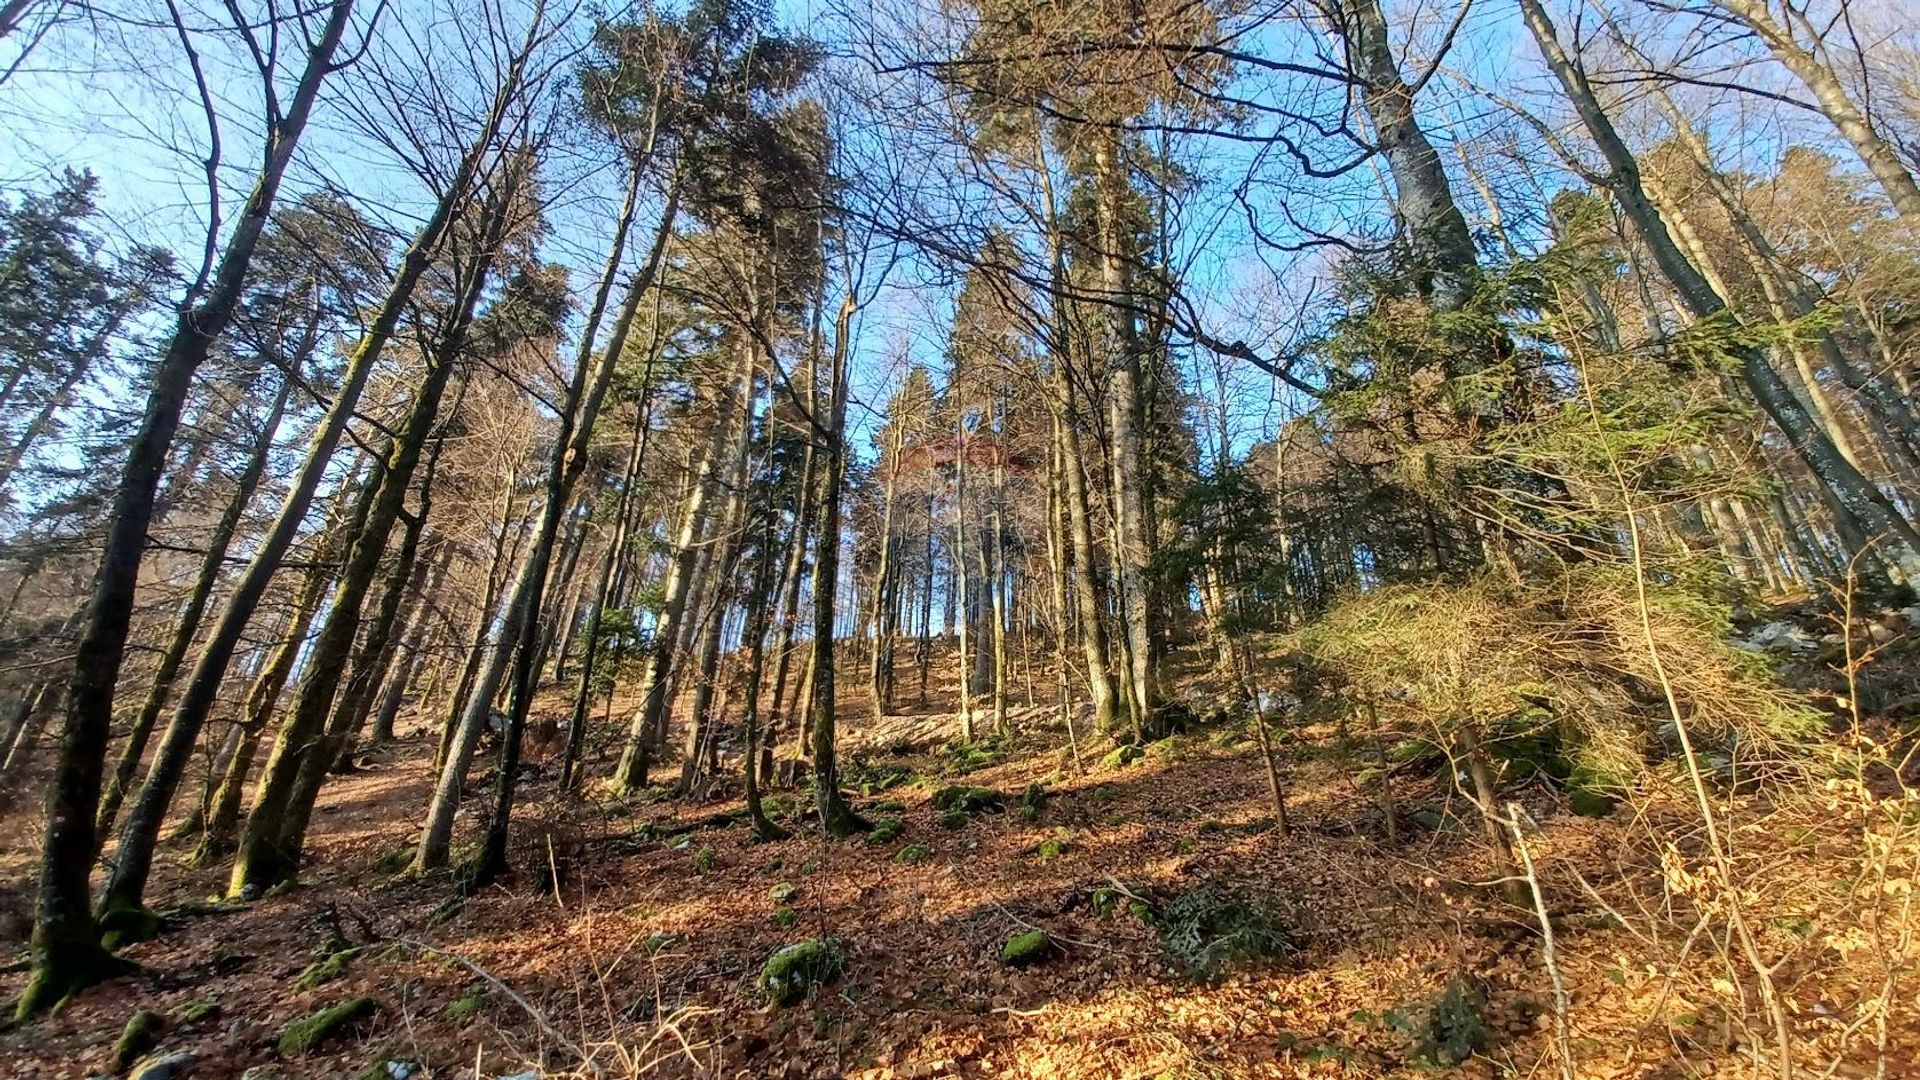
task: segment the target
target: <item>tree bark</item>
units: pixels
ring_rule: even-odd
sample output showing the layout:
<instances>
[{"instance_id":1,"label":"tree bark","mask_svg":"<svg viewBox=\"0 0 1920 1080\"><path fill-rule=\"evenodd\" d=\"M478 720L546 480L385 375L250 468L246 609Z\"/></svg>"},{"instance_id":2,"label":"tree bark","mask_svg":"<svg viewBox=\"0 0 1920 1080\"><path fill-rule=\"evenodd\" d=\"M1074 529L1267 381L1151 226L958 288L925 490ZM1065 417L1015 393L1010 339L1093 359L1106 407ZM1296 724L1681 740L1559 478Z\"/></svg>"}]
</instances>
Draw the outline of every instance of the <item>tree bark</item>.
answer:
<instances>
[{"instance_id":1,"label":"tree bark","mask_svg":"<svg viewBox=\"0 0 1920 1080\"><path fill-rule=\"evenodd\" d=\"M1842 456L1756 346L1737 343L1729 346L1750 391L1824 488L1849 546L1857 555L1877 540L1873 553L1899 582L1920 582L1920 537L1892 503ZM1630 220L1687 311L1697 321L1731 314L1724 299L1679 249L1647 195L1634 156L1617 133L1580 67L1567 55L1540 0L1521 0L1522 13L1547 63L1571 101L1612 172L1610 186L1625 216Z\"/></svg>"},{"instance_id":2,"label":"tree bark","mask_svg":"<svg viewBox=\"0 0 1920 1080\"><path fill-rule=\"evenodd\" d=\"M868 826L852 809L840 791L836 750L836 715L834 653L834 622L839 566L841 495L845 463L845 420L848 391L847 357L856 302L851 294L843 299L835 321L835 334L829 376L831 384L827 431L814 434L824 440L819 536L813 579L814 609L812 652L812 767L817 811L823 828L837 840Z\"/></svg>"},{"instance_id":3,"label":"tree bark","mask_svg":"<svg viewBox=\"0 0 1920 1080\"><path fill-rule=\"evenodd\" d=\"M277 430L296 380L289 374L283 380L222 515L210 535L194 585L180 613L170 643L159 659L146 699L131 728L98 813L97 828L102 835L111 828L125 794L137 770L154 727L174 681L191 648L207 606L224 567L226 554L246 509L263 476Z\"/></svg>"},{"instance_id":4,"label":"tree bark","mask_svg":"<svg viewBox=\"0 0 1920 1080\"><path fill-rule=\"evenodd\" d=\"M15 1009L21 1020L126 968L99 944L90 902L90 872L100 844L95 824L115 694L159 479L194 375L238 308L251 262L285 174L349 20L354 0L333 0L324 29L312 41L303 71L283 115L268 128L263 166L234 231L213 272L210 289L198 304L185 308L154 372L145 413L130 445L108 519L107 538L80 633L69 687L59 762L49 790L29 979Z\"/></svg>"}]
</instances>

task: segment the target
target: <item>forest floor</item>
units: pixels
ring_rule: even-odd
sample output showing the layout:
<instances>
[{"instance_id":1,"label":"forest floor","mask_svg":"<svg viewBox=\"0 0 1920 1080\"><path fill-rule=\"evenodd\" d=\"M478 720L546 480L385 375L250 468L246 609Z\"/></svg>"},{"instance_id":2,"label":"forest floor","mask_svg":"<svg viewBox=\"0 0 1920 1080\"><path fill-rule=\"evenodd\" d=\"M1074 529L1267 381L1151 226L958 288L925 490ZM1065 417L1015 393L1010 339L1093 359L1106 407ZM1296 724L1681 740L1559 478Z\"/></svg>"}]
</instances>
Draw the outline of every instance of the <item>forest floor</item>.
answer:
<instances>
[{"instance_id":1,"label":"forest floor","mask_svg":"<svg viewBox=\"0 0 1920 1080\"><path fill-rule=\"evenodd\" d=\"M1079 769L1054 712L1023 706L1010 717L1017 736L951 751L952 713L842 721L847 784L868 820L900 819L897 837L831 842L805 820L791 791L773 797L792 838L757 843L731 789L703 801L559 799L549 768L534 768L516 825L516 878L455 905L450 880L399 873L428 791L433 736L416 730L325 789L299 887L252 904L214 903L225 876L164 860L153 895L170 929L125 953L144 970L90 991L46 1021L0 1035L0 1075L23 1079L111 1075L114 1042L138 1009L169 1016L158 1049L194 1054L193 1076L445 1078L567 1076L834 1077L1417 1077L1447 1066L1468 1077L1554 1076L1552 998L1535 921L1483 885L1500 874L1446 773L1397 778L1399 836L1387 843L1377 782L1364 781L1334 728L1302 727L1287 745L1290 834L1276 831L1259 751L1242 726L1199 726L1122 763L1106 740L1085 740ZM1558 962L1578 1018L1569 1038L1579 1078L1747 1076L1754 1066L1710 1010L1639 962L1627 932L1602 920L1563 917ZM1201 980L1172 960L1173 911L1193 895L1247 901L1275 934L1265 959ZM1629 821L1572 816L1550 788L1534 784L1515 794L1546 827L1532 839L1534 858L1617 876ZM830 937L845 951L845 974L794 1006L770 1007L758 983L768 956L785 944ZM280 1055L276 1043L288 1021L364 996L374 1013L306 1054ZM35 814L9 814L0 869L9 885L7 941L23 932ZM1004 809L951 820L931 803L939 787L960 782L1004 793ZM1039 927L1054 950L1031 967L1001 962L1009 938ZM1892 1032L1893 1076L1920 1075L1911 1018ZM1803 1021L1817 1026L1828 988L1811 978L1794 987ZM482 768L471 783L461 823L470 842L489 784ZM0 976L0 994L19 990L19 963ZM321 982L301 975L336 953ZM1450 1044L1478 1050L1459 1064Z\"/></svg>"}]
</instances>

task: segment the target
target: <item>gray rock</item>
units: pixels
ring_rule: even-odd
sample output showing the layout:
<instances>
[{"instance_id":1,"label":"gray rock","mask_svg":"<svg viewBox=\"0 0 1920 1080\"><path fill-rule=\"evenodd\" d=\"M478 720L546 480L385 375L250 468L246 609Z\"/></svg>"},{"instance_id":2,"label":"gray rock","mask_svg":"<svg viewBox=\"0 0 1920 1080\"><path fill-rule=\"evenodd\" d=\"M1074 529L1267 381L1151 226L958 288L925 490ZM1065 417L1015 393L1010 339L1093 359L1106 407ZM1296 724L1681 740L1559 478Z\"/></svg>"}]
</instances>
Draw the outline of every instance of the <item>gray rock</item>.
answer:
<instances>
[{"instance_id":1,"label":"gray rock","mask_svg":"<svg viewBox=\"0 0 1920 1080\"><path fill-rule=\"evenodd\" d=\"M196 1061L195 1055L185 1051L174 1051L166 1053L150 1055L136 1063L128 1073L129 1080L181 1080L188 1075Z\"/></svg>"},{"instance_id":2,"label":"gray rock","mask_svg":"<svg viewBox=\"0 0 1920 1080\"><path fill-rule=\"evenodd\" d=\"M420 1064L411 1060L399 1059L390 1059L385 1062L384 1067L386 1073L390 1080L410 1080L420 1072L421 1068Z\"/></svg>"},{"instance_id":3,"label":"gray rock","mask_svg":"<svg viewBox=\"0 0 1920 1080\"><path fill-rule=\"evenodd\" d=\"M1800 627L1794 624L1785 622L1772 622L1757 628L1738 643L1749 651L1808 652L1817 648L1817 642Z\"/></svg>"}]
</instances>

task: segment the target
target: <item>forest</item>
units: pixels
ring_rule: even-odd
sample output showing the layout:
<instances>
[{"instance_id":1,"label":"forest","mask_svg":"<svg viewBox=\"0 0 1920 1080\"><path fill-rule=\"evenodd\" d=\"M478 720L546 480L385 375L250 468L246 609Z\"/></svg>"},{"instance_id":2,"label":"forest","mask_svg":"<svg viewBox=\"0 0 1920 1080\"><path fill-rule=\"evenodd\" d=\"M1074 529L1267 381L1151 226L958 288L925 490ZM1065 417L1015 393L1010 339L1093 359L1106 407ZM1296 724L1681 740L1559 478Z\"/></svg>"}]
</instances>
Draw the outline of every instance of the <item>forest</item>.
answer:
<instances>
[{"instance_id":1,"label":"forest","mask_svg":"<svg viewBox=\"0 0 1920 1080\"><path fill-rule=\"evenodd\" d=\"M131 1080L1102 1077L1871 1078L1920 1075L1920 26L1902 0L0 0L0 1076Z\"/></svg>"}]
</instances>

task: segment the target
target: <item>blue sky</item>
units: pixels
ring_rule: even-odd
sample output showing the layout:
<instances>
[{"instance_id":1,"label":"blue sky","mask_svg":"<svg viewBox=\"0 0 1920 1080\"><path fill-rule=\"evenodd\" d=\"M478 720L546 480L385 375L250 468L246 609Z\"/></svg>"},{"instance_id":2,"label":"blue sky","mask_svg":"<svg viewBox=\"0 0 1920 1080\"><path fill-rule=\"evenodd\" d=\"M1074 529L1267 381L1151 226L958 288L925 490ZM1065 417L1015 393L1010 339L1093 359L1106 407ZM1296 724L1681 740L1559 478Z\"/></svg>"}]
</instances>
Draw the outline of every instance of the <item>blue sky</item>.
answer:
<instances>
[{"instance_id":1,"label":"blue sky","mask_svg":"<svg viewBox=\"0 0 1920 1080\"><path fill-rule=\"evenodd\" d=\"M0 188L40 187L60 167L90 168L102 178L103 219L120 243L159 243L191 257L205 231L205 124L180 47L155 0L121 0L123 21L71 22L49 35L32 58L0 90ZM1377 239L1389 228L1379 170L1367 165L1335 180L1310 178L1269 144L1186 136L1176 148L1202 181L1179 211L1175 259L1204 319L1219 336L1273 346L1325 315L1324 288L1339 248L1282 249L1317 232L1349 239ZM1439 73L1421 92L1424 120L1456 174L1455 189L1472 216L1486 218L1472 187L1457 177L1464 156L1501 185L1514 179L1506 148L1529 154L1550 185L1565 179L1528 130L1470 87L1485 85L1559 123L1557 101L1545 89L1531 41L1518 31L1511 3L1476 0ZM862 314L856 352L854 444L861 449L905 357L939 368L954 276L946 268L909 256ZM291 179L289 194L330 183L360 199L368 212L407 232L424 199L421 187L338 106L351 76L339 80L317 114ZM608 149L587 143L565 146L545 175L555 199L549 257L576 268L575 287L585 291L602 259L618 182ZM259 154L258 86L233 36L211 31L193 35L220 110L227 211L239 202ZM868 58L847 31L847 18L903 28L923 24L935 0L902 0L850 10L818 0L780 0L782 22L822 37L837 54L832 79L857 88ZM478 35L456 0L399 0L385 16L412 29L437 80L460 80ZM1253 8L1243 18L1258 27L1236 44L1261 56L1315 66L1326 64L1327 37L1283 7ZM1713 116L1738 137L1721 141L1768 159L1785 139L1826 137L1797 117L1722 94ZM1246 74L1234 90L1259 106L1286 106L1328 121L1340 116L1342 89L1311 77ZM1269 433L1281 418L1267 376L1238 363L1226 368L1237 446ZM1458 9L1449 4L1414 0L1389 6L1411 72L1431 52ZM993 213L992 204L977 185L939 193L951 213ZM218 3L190 0L184 10L190 26L220 27L225 19ZM919 152L906 143L849 150L884 167L883 157ZM1307 144L1321 165L1351 152L1324 140ZM592 23L581 9L564 35L577 43ZM503 0L507 17L524 19L533 0ZM0 44L0 67L12 63L23 34ZM1196 365L1197 389L1214 390L1209 362ZM928 151L923 169L943 168L937 151ZM1255 241L1255 225L1281 246ZM394 50L390 24L378 49ZM1287 124L1289 133L1307 143L1305 128Z\"/></svg>"}]
</instances>

